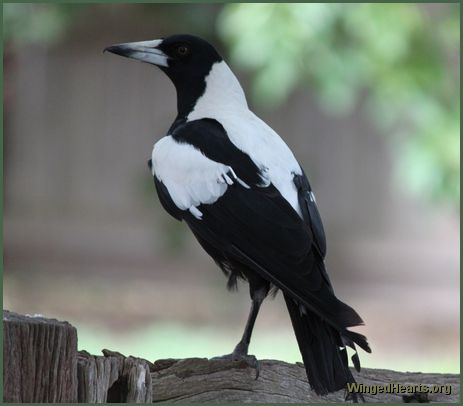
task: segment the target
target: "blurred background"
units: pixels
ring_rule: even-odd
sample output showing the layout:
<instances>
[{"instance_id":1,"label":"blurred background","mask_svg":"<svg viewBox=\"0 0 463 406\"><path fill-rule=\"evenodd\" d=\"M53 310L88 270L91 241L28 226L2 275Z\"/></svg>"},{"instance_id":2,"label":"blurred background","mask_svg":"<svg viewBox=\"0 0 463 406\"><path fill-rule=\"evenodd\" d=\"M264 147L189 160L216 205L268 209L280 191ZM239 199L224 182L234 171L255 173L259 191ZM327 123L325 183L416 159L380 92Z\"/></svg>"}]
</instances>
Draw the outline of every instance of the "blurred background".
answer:
<instances>
[{"instance_id":1,"label":"blurred background","mask_svg":"<svg viewBox=\"0 0 463 406\"><path fill-rule=\"evenodd\" d=\"M116 43L159 38L176 32L201 35L217 46L243 84L253 110L285 138L306 171L315 190L328 237L328 268L339 297L358 310L367 324L355 330L367 335L374 353L360 355L364 366L408 371L459 372L459 358L460 52L459 4L129 4L98 5L4 4L4 263L3 308L67 320L79 329L79 348L98 354L102 347L149 359L212 356L229 353L240 337L250 306L247 285L241 285L238 294L226 293L224 276L198 245L187 228L169 217L159 205L147 166L153 144L164 135L175 116L175 90L166 77L155 67L102 53L104 47ZM258 319L250 351L259 357L298 361L300 357L281 294L266 302Z\"/></svg>"}]
</instances>

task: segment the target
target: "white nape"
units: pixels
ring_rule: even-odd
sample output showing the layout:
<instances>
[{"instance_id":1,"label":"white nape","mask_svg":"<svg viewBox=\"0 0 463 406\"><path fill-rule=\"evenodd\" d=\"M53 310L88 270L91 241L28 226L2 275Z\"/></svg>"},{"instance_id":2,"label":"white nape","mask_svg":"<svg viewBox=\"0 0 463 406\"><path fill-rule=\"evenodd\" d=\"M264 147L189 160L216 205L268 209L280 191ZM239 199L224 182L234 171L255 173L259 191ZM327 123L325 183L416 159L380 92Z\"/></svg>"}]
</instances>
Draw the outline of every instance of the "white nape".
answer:
<instances>
[{"instance_id":1,"label":"white nape","mask_svg":"<svg viewBox=\"0 0 463 406\"><path fill-rule=\"evenodd\" d=\"M248 110L245 94L238 80L229 67L224 61L214 63L206 79L206 88L204 93L197 101L194 108L187 117L188 122L198 119L203 118L208 115L211 111L224 113L231 110Z\"/></svg>"}]
</instances>

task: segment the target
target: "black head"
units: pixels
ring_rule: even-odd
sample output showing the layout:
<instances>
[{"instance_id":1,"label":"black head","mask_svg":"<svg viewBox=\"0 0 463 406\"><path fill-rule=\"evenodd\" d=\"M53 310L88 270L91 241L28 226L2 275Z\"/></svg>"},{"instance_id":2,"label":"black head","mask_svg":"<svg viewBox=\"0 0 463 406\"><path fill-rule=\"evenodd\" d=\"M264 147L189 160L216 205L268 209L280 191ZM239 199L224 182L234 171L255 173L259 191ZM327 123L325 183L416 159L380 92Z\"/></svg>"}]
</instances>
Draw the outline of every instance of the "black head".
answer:
<instances>
[{"instance_id":1,"label":"black head","mask_svg":"<svg viewBox=\"0 0 463 406\"><path fill-rule=\"evenodd\" d=\"M193 108L195 102L203 93L205 89L205 79L214 64L223 60L212 45L200 38L191 35L181 34L157 40L136 42L113 45L104 50L109 52L155 65L165 72L175 85L177 93L179 115L184 116Z\"/></svg>"}]
</instances>

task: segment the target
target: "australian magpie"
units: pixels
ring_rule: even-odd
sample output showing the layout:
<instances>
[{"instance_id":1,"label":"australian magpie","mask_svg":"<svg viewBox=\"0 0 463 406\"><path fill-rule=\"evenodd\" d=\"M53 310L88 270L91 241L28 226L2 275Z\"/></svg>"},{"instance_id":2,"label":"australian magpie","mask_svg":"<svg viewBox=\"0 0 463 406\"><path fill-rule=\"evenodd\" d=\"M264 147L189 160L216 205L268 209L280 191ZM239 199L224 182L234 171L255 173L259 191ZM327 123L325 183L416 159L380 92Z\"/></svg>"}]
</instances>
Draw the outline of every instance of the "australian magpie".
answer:
<instances>
[{"instance_id":1,"label":"australian magpie","mask_svg":"<svg viewBox=\"0 0 463 406\"><path fill-rule=\"evenodd\" d=\"M262 302L271 290L280 289L283 293L311 387L319 394L336 391L355 381L348 367L347 346L355 350L352 360L357 371L360 366L355 344L370 353L366 337L346 328L364 323L357 312L336 297L325 267L326 241L322 223L310 184L303 170L289 148L276 132L249 110L244 92L236 77L214 47L203 39L189 35L174 35L163 39L119 44L105 48L109 52L158 66L173 81L177 94L177 116L165 136L155 143L149 165L161 204L170 215L187 224L201 245L228 277L228 288L236 287L238 277L248 282L252 301L249 317L242 337L232 353L224 358L245 360L255 367L257 360L247 353L253 327Z\"/></svg>"}]
</instances>

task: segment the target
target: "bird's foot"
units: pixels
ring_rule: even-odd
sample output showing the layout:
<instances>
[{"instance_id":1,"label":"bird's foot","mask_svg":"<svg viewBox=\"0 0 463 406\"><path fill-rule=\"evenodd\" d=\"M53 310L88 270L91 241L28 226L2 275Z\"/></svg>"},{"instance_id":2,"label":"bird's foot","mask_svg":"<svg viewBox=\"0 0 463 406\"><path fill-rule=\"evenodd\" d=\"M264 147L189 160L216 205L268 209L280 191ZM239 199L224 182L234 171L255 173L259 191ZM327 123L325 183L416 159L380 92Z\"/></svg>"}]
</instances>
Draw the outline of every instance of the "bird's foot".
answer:
<instances>
[{"instance_id":1,"label":"bird's foot","mask_svg":"<svg viewBox=\"0 0 463 406\"><path fill-rule=\"evenodd\" d=\"M260 363L254 355L247 355L247 346L242 345L242 343L239 343L231 354L221 356L213 357L212 360L220 360L237 361L241 361L245 363L250 367L256 369L256 375L255 379L257 380L259 376L260 372Z\"/></svg>"},{"instance_id":2,"label":"bird's foot","mask_svg":"<svg viewBox=\"0 0 463 406\"><path fill-rule=\"evenodd\" d=\"M348 401L352 401L352 403L359 403L359 399L362 403L365 403L365 400L362 394L363 393L352 392L348 392L346 391L345 397L345 401L348 402Z\"/></svg>"}]
</instances>

